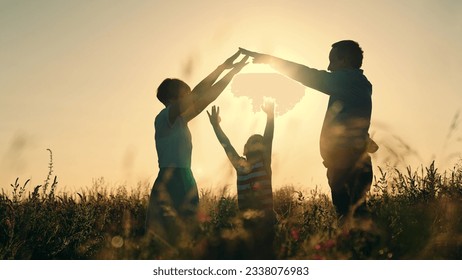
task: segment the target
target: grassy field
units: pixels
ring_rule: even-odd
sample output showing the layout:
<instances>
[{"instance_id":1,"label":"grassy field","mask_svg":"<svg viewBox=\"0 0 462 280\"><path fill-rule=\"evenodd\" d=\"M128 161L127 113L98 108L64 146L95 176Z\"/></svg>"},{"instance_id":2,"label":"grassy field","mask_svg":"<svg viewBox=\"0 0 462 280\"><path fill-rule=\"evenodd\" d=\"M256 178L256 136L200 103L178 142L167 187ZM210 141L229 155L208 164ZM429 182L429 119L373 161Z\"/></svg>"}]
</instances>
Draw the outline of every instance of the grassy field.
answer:
<instances>
[{"instance_id":1,"label":"grassy field","mask_svg":"<svg viewBox=\"0 0 462 280\"><path fill-rule=\"evenodd\" d=\"M0 194L0 259L7 259L182 259L234 259L247 258L239 252L249 241L242 226L243 216L238 213L236 198L225 189L215 192L202 190L200 196L199 228L194 236L187 236L174 246L144 235L144 222L150 185L142 182L130 192L125 187L111 188L102 180L96 180L91 188L80 192L57 194L57 178L53 176L50 163L50 172L44 184L29 191L28 181L22 182L18 179L10 187L11 192ZM392 168L380 171L376 176L367 202L372 214L372 219L347 221L344 227L339 228L329 196L314 190L307 192L288 186L278 187L274 194L274 206L277 216L275 247L275 259L462 259L462 167L458 164L451 170L440 173L435 164L414 170L409 167L404 173Z\"/></svg>"}]
</instances>

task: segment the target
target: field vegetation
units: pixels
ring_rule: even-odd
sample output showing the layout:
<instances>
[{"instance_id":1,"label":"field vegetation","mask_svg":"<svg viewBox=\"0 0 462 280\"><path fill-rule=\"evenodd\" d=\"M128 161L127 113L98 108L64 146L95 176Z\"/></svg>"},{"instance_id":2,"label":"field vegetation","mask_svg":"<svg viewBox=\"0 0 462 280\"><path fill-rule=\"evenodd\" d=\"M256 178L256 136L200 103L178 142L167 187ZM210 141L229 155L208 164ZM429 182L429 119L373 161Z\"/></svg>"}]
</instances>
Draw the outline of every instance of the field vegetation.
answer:
<instances>
[{"instance_id":1,"label":"field vegetation","mask_svg":"<svg viewBox=\"0 0 462 280\"><path fill-rule=\"evenodd\" d=\"M199 225L194 234L182 236L181 241L175 245L144 235L144 222L151 183L139 183L137 187L129 188L125 186L111 187L102 179L95 180L92 187L73 193L57 193L58 181L52 170L52 158L50 158L49 173L43 185L32 187L18 179L9 186L10 192L0 193L0 259L111 259L247 259L242 250L251 242L242 225L244 219L253 219L239 214L236 198L226 187L219 191L201 190L200 197ZM277 214L275 249L274 255L276 259L439 259L462 259L462 168L459 163L451 170L441 172L433 162L430 166L413 169L409 167L404 172L393 168L381 169L375 177L367 202L372 214L371 218L358 220L348 219L339 227L329 195L320 192L315 188L308 191L301 190L289 185L276 188L274 195L274 209Z\"/></svg>"}]
</instances>

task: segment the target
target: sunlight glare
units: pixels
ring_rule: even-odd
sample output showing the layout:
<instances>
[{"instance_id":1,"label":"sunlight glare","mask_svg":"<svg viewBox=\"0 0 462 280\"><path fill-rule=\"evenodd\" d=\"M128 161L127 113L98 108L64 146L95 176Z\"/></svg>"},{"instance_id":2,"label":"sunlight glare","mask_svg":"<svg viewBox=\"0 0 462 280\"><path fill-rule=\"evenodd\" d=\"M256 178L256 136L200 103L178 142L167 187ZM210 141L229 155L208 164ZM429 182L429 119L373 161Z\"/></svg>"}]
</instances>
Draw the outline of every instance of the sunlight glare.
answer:
<instances>
[{"instance_id":1,"label":"sunlight glare","mask_svg":"<svg viewBox=\"0 0 462 280\"><path fill-rule=\"evenodd\" d=\"M270 66L265 64L255 64L251 62L251 59L250 62L247 66L244 67L240 73L273 73L277 72Z\"/></svg>"}]
</instances>

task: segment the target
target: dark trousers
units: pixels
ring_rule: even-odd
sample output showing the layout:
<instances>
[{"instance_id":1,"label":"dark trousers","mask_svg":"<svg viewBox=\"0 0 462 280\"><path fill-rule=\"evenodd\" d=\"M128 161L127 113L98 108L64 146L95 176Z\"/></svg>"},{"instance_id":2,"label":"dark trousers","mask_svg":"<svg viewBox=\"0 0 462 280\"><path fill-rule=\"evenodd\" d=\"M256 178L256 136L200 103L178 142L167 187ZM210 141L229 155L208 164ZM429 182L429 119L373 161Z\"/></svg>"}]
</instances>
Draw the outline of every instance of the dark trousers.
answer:
<instances>
[{"instance_id":1,"label":"dark trousers","mask_svg":"<svg viewBox=\"0 0 462 280\"><path fill-rule=\"evenodd\" d=\"M270 210L264 210L259 213L265 213L261 216L243 220L244 229L248 232L249 236L246 246L241 250L243 255L242 257L245 259L257 259L262 260L275 259L275 249L274 245L275 233L276 218L274 213L272 209Z\"/></svg>"},{"instance_id":2,"label":"dark trousers","mask_svg":"<svg viewBox=\"0 0 462 280\"><path fill-rule=\"evenodd\" d=\"M373 177L371 158L367 153L365 153L358 156L350 155L352 158L343 158L337 162L333 161L324 165L327 167L327 176L330 188L331 188L332 200L338 216L340 217L344 217L350 213L356 216L361 216L365 215L369 212L366 207L365 196L370 189Z\"/></svg>"}]
</instances>

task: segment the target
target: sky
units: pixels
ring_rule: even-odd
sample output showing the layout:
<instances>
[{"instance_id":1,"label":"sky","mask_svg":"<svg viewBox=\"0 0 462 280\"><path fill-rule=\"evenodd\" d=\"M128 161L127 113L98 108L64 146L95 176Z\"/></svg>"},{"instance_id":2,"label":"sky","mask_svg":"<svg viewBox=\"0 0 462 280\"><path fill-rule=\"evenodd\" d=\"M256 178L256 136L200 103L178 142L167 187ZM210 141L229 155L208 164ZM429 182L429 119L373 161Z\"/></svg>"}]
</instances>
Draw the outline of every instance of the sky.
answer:
<instances>
[{"instance_id":1,"label":"sky","mask_svg":"<svg viewBox=\"0 0 462 280\"><path fill-rule=\"evenodd\" d=\"M58 177L58 190L70 191L89 187L102 178L111 186L125 185L133 188L139 183L152 184L158 171L154 139L153 117L164 107L155 97L157 87L164 78L180 78L193 87L240 47L270 54L315 68L326 70L331 43L345 39L357 40L364 51L363 71L373 85L373 112L370 133L381 148L372 157L376 175L379 167L428 166L434 159L440 170L450 169L461 159L462 151L460 74L462 70L462 1L436 1L422 0L396 1L301 1L211 1L118 1L0 0L0 188L10 194L12 183L18 178L21 184L30 179L29 190L43 183L49 172L50 154L52 150L53 175ZM265 115L259 108L266 94L277 101L272 163L274 188L290 185L300 188L328 190L325 172L319 153L319 137L328 97L285 78L267 66L248 64L212 105L219 105L222 118L222 127L238 152L242 153L244 143L250 135L264 132ZM212 130L207 116L205 112L189 123L193 139L192 171L201 189L220 189L226 186L233 190L235 174Z\"/></svg>"}]
</instances>

